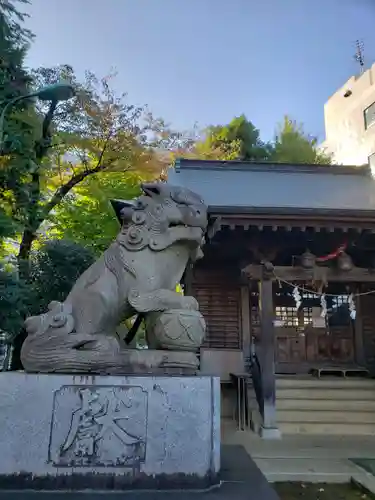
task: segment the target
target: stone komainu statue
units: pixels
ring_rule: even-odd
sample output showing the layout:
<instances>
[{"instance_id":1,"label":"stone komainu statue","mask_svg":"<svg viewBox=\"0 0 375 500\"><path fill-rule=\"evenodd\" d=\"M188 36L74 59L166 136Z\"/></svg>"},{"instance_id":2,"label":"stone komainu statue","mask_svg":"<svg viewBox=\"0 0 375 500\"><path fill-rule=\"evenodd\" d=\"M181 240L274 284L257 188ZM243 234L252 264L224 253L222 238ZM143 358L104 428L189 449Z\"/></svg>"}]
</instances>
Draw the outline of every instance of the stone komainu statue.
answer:
<instances>
[{"instance_id":1,"label":"stone komainu statue","mask_svg":"<svg viewBox=\"0 0 375 500\"><path fill-rule=\"evenodd\" d=\"M195 370L198 365L196 353L204 337L205 324L195 299L175 292L176 284L180 282L188 262L194 261L202 255L201 248L207 226L207 207L198 195L184 188L172 186L166 183L142 184L143 193L135 202L115 201L113 205L123 226L116 239L98 260L80 276L64 302L51 302L45 314L28 318L25 323L28 334L21 351L21 359L26 371L35 372L127 373ZM150 350L127 349L116 333L119 324L138 313L145 318L147 340Z\"/></svg>"}]
</instances>

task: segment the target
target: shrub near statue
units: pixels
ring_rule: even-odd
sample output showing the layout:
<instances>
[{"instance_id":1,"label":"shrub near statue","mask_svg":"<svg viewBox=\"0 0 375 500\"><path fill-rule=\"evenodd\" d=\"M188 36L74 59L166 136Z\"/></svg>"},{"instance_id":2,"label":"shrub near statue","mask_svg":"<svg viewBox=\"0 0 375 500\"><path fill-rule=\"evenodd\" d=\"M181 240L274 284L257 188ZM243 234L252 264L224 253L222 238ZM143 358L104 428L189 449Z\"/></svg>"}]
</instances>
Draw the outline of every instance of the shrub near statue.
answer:
<instances>
[{"instance_id":1,"label":"shrub near statue","mask_svg":"<svg viewBox=\"0 0 375 500\"><path fill-rule=\"evenodd\" d=\"M163 183L142 184L143 193L135 202L116 201L114 205L123 227L116 239L98 260L80 276L64 302L51 302L45 314L28 318L25 323L28 334L21 351L21 359L26 372L59 373L159 373L164 371L180 373L195 371L199 365L196 353L204 338L205 324L195 299L175 292L176 285L181 279L188 262L193 261L202 256L201 247L207 227L207 207L198 195L186 189ZM145 350L127 349L125 343L116 335L116 329L121 322L138 313L145 316L146 336L151 349Z\"/></svg>"}]
</instances>

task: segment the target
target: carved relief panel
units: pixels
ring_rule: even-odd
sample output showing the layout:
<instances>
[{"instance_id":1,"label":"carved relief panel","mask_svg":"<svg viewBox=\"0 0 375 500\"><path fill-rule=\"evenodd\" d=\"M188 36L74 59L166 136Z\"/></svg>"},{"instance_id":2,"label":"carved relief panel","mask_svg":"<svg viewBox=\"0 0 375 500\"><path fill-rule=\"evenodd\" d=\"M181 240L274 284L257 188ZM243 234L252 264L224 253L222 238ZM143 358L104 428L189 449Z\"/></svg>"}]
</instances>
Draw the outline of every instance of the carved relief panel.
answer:
<instances>
[{"instance_id":1,"label":"carved relief panel","mask_svg":"<svg viewBox=\"0 0 375 500\"><path fill-rule=\"evenodd\" d=\"M50 439L49 458L53 465L60 467L111 467L121 466L136 467L145 461L147 433L147 392L140 387L134 386L64 386L55 393Z\"/></svg>"}]
</instances>

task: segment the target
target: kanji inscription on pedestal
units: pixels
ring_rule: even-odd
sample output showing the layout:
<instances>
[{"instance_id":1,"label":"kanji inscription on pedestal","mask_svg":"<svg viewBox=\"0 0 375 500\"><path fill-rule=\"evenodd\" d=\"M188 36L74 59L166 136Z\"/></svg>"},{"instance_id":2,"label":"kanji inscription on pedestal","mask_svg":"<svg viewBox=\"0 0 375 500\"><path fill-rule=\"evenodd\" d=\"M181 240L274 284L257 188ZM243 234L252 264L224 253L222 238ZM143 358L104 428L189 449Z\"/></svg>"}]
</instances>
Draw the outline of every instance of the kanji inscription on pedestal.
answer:
<instances>
[{"instance_id":1,"label":"kanji inscription on pedestal","mask_svg":"<svg viewBox=\"0 0 375 500\"><path fill-rule=\"evenodd\" d=\"M147 392L140 387L134 386L74 386L65 386L55 392L53 409L49 453L49 459L56 466L78 467L123 466L134 467L145 461L147 432Z\"/></svg>"}]
</instances>

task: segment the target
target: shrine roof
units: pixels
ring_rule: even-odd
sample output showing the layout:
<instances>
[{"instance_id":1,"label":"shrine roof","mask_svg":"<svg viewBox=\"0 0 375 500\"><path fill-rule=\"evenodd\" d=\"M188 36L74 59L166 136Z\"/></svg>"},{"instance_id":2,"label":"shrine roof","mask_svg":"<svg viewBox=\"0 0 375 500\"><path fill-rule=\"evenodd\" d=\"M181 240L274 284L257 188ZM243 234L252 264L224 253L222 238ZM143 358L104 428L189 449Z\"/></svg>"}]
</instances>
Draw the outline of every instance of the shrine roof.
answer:
<instances>
[{"instance_id":1,"label":"shrine roof","mask_svg":"<svg viewBox=\"0 0 375 500\"><path fill-rule=\"evenodd\" d=\"M185 187L200 194L209 207L210 212L235 213L295 213L312 212L329 214L333 212L375 216L375 180L372 176L369 166L307 165L231 161L216 161L179 159L169 171L167 182Z\"/></svg>"}]
</instances>

